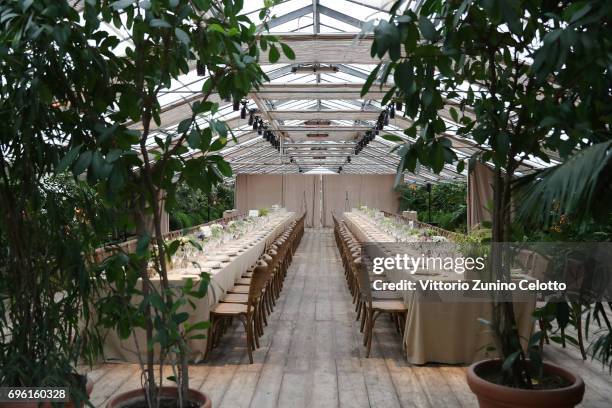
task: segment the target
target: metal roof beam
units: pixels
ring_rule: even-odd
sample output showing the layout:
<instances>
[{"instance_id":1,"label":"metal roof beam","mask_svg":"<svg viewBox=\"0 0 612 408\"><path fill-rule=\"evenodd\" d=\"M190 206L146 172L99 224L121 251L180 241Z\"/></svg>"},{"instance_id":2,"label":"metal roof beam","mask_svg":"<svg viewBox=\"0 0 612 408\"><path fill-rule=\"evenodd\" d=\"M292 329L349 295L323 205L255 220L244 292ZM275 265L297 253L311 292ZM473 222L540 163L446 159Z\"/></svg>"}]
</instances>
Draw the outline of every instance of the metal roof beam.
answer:
<instances>
[{"instance_id":1,"label":"metal roof beam","mask_svg":"<svg viewBox=\"0 0 612 408\"><path fill-rule=\"evenodd\" d=\"M365 22L361 20L355 18L322 5L318 5L318 11L322 14L326 15L341 22L352 26L360 29L364 26Z\"/></svg>"},{"instance_id":2,"label":"metal roof beam","mask_svg":"<svg viewBox=\"0 0 612 408\"><path fill-rule=\"evenodd\" d=\"M312 12L312 6L305 6L301 8L296 10L295 10L283 15L271 19L268 23L268 28L273 28L291 21L308 14Z\"/></svg>"}]
</instances>

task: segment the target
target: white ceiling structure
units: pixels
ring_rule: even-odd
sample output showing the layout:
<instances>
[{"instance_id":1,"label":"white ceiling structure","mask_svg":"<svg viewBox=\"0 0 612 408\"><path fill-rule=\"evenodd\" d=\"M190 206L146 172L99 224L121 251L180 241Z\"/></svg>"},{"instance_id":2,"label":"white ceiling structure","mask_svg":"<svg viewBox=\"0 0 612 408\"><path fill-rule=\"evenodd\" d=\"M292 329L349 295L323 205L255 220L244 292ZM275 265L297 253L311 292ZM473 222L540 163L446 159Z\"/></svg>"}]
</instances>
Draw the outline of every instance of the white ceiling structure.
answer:
<instances>
[{"instance_id":1,"label":"white ceiling structure","mask_svg":"<svg viewBox=\"0 0 612 408\"><path fill-rule=\"evenodd\" d=\"M263 119L281 140L280 149L276 149L248 124L248 119L240 119L240 111L233 111L232 102L211 98L221 106L215 118L225 120L237 140L230 140L221 153L231 165L234 173L294 173L325 169L336 172L364 174L395 174L400 157L390 151L396 144L380 137L385 134L393 134L410 141L403 131L411 122L400 110L376 138L355 155L355 146L366 131L374 127L382 109L380 102L385 92L393 83L374 85L364 99L359 94L368 75L378 62L370 57L372 37L359 34L366 21L386 19L393 0L284 0L272 9L273 17L268 24L271 32L292 48L296 55L295 60L288 60L284 55L274 64L269 63L266 52L262 52L262 67L271 81L249 94L247 108ZM201 98L201 88L206 77L197 75L194 61L192 71L175 81L171 89L163 92L160 98L162 106L161 127L155 129L151 137L151 147L155 145L153 136L161 134L173 134L179 122L191 114L190 104ZM440 174L435 174L423 167L418 167L415 173L405 173L405 181L420 184L428 182L464 180L468 172L457 173L455 166L446 165ZM473 140L455 135L452 129L457 127L447 109L441 112L446 122L454 150L460 158L465 158L486 147L477 145ZM247 0L245 4L246 13L256 24L264 0ZM535 159L526 161L519 171L524 172L549 165ZM115 28L107 27L125 39L118 51L127 46L130 41ZM204 127L209 117L200 117L199 121ZM420 0L414 0L409 7L418 7ZM448 100L448 107L455 102ZM196 151L187 155L198 155Z\"/></svg>"}]
</instances>

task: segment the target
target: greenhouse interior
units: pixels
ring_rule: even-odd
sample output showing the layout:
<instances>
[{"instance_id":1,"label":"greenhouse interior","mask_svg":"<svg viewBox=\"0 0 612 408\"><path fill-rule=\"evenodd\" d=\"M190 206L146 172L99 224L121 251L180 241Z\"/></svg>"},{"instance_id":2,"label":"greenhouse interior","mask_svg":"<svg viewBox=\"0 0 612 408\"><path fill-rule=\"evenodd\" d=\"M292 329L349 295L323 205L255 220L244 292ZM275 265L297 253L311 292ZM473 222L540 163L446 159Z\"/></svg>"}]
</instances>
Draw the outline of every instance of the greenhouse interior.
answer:
<instances>
[{"instance_id":1,"label":"greenhouse interior","mask_svg":"<svg viewBox=\"0 0 612 408\"><path fill-rule=\"evenodd\" d=\"M433 407L611 407L612 397L612 3L607 0L558 1L491 0L1 0L0 5L0 399L0 407Z\"/></svg>"}]
</instances>

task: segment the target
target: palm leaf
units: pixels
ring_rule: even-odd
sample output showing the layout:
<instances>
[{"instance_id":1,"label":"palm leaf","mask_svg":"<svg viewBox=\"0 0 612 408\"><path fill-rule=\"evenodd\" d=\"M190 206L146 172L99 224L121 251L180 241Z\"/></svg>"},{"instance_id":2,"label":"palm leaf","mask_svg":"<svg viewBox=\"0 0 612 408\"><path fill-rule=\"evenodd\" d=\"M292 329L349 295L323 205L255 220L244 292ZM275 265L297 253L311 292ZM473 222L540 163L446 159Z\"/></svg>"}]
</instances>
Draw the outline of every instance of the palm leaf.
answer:
<instances>
[{"instance_id":1,"label":"palm leaf","mask_svg":"<svg viewBox=\"0 0 612 408\"><path fill-rule=\"evenodd\" d=\"M609 199L612 187L612 139L601 143L594 144L580 151L561 164L523 177L517 180L514 185L515 196L519 204L516 215L518 221L527 222L540 222L547 226L551 221L555 213L572 214L575 220L584 220L589 217L599 218L609 216L610 212Z\"/></svg>"}]
</instances>

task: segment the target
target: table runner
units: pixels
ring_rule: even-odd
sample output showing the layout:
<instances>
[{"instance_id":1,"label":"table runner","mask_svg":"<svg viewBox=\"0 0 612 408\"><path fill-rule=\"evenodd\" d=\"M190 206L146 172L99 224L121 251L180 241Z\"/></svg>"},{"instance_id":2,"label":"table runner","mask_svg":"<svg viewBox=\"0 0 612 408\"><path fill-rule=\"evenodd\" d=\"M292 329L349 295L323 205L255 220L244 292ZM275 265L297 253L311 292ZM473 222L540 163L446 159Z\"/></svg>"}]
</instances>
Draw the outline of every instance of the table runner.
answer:
<instances>
[{"instance_id":1,"label":"table runner","mask_svg":"<svg viewBox=\"0 0 612 408\"><path fill-rule=\"evenodd\" d=\"M489 327L479 322L479 318L491 320L492 314L492 304L488 302L450 302L440 303L419 301L419 291L398 291L398 296L402 297L407 309L406 326L403 339L403 346L408 362L415 364L437 363L458 364L468 364L482 359L496 356L495 351L487 351L487 347L494 343ZM366 217L358 213L346 213L344 215L345 224L360 242L396 242L391 236L382 231ZM533 319L531 315L535 307L535 296L532 302L515 303L514 307L520 335L524 339L528 339L533 329ZM387 275L389 281L398 282L402 279L422 279L423 277L414 276L404 271L390 271Z\"/></svg>"}]
</instances>

